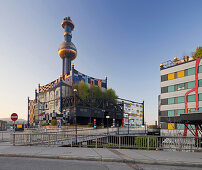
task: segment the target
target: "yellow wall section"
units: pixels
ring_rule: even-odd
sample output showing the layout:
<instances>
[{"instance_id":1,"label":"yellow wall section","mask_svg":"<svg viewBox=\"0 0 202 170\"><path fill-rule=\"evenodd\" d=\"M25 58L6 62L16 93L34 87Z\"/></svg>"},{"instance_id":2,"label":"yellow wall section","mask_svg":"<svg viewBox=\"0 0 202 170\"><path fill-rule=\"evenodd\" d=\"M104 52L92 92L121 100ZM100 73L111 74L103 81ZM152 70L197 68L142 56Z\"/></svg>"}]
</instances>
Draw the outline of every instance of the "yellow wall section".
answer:
<instances>
[{"instance_id":1,"label":"yellow wall section","mask_svg":"<svg viewBox=\"0 0 202 170\"><path fill-rule=\"evenodd\" d=\"M175 129L175 127L174 123L168 123L168 129Z\"/></svg>"},{"instance_id":2,"label":"yellow wall section","mask_svg":"<svg viewBox=\"0 0 202 170\"><path fill-rule=\"evenodd\" d=\"M175 78L175 74L174 73L170 73L169 75L168 73L168 80L171 80Z\"/></svg>"},{"instance_id":3,"label":"yellow wall section","mask_svg":"<svg viewBox=\"0 0 202 170\"><path fill-rule=\"evenodd\" d=\"M177 72L177 78L184 77L185 75L184 69L183 71L181 71Z\"/></svg>"},{"instance_id":4,"label":"yellow wall section","mask_svg":"<svg viewBox=\"0 0 202 170\"><path fill-rule=\"evenodd\" d=\"M22 124L17 124L17 128L22 128Z\"/></svg>"}]
</instances>

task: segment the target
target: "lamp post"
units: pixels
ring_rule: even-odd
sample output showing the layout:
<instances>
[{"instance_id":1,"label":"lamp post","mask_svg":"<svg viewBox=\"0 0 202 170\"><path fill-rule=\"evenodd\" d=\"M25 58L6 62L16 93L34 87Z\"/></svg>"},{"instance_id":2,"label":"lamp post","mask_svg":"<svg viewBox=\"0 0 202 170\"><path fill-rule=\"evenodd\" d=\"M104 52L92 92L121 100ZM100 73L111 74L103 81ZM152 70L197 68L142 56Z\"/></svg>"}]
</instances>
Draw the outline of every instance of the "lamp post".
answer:
<instances>
[{"instance_id":1,"label":"lamp post","mask_svg":"<svg viewBox=\"0 0 202 170\"><path fill-rule=\"evenodd\" d=\"M111 116L106 116L107 122L107 134L109 134L108 121L108 120L110 117Z\"/></svg>"},{"instance_id":2,"label":"lamp post","mask_svg":"<svg viewBox=\"0 0 202 170\"><path fill-rule=\"evenodd\" d=\"M75 95L77 91L77 89L73 89L74 95L74 106L75 120L75 124L76 138L76 145L77 143L77 123L76 110L75 105L76 107L76 103L75 99L76 101Z\"/></svg>"}]
</instances>

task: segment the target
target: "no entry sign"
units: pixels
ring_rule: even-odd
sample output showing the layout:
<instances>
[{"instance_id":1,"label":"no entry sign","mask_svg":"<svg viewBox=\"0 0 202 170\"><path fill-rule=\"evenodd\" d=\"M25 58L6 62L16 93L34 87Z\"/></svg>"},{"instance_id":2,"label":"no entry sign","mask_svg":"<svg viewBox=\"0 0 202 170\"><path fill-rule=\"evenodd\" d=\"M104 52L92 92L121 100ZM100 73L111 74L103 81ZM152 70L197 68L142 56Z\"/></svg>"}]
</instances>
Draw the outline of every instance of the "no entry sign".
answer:
<instances>
[{"instance_id":1,"label":"no entry sign","mask_svg":"<svg viewBox=\"0 0 202 170\"><path fill-rule=\"evenodd\" d=\"M12 113L11 115L11 119L12 121L16 121L18 119L18 115L16 113Z\"/></svg>"}]
</instances>

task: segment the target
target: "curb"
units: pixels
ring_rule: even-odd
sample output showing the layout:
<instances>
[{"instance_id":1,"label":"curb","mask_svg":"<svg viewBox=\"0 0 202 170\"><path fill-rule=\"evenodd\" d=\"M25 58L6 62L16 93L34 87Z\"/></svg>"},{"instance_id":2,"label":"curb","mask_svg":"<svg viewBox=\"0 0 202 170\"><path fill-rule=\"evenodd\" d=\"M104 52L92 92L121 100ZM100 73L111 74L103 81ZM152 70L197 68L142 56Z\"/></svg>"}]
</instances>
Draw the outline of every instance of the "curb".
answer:
<instances>
[{"instance_id":1,"label":"curb","mask_svg":"<svg viewBox=\"0 0 202 170\"><path fill-rule=\"evenodd\" d=\"M0 157L19 157L24 158L22 157L31 158L38 158L51 159L55 159L72 160L90 161L94 161L111 162L127 163L142 164L146 164L159 165L176 166L194 167L202 167L202 163L198 163L180 162L163 161L151 160L141 160L125 159L109 158L91 157L86 157L68 156L61 156L43 155L35 155L17 154L0 154Z\"/></svg>"}]
</instances>

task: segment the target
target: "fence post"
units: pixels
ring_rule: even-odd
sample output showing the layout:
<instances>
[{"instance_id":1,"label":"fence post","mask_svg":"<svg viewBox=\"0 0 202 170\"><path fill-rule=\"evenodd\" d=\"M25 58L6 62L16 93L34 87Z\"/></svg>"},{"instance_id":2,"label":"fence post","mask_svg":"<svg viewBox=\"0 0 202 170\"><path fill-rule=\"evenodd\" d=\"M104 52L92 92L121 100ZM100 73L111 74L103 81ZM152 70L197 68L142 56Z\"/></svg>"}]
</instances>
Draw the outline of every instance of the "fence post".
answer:
<instances>
[{"instance_id":1,"label":"fence post","mask_svg":"<svg viewBox=\"0 0 202 170\"><path fill-rule=\"evenodd\" d=\"M32 142L31 143L32 137L31 136L33 135L30 134L30 146Z\"/></svg>"},{"instance_id":2,"label":"fence post","mask_svg":"<svg viewBox=\"0 0 202 170\"><path fill-rule=\"evenodd\" d=\"M149 135L147 138L147 150L149 150Z\"/></svg>"},{"instance_id":3,"label":"fence post","mask_svg":"<svg viewBox=\"0 0 202 170\"><path fill-rule=\"evenodd\" d=\"M97 147L97 135L96 137L96 149Z\"/></svg>"},{"instance_id":4,"label":"fence post","mask_svg":"<svg viewBox=\"0 0 202 170\"><path fill-rule=\"evenodd\" d=\"M43 146L43 134L41 132L41 143Z\"/></svg>"},{"instance_id":5,"label":"fence post","mask_svg":"<svg viewBox=\"0 0 202 170\"><path fill-rule=\"evenodd\" d=\"M72 134L71 136L71 148L72 146Z\"/></svg>"},{"instance_id":6,"label":"fence post","mask_svg":"<svg viewBox=\"0 0 202 170\"><path fill-rule=\"evenodd\" d=\"M15 133L13 133L13 146L15 146Z\"/></svg>"},{"instance_id":7,"label":"fence post","mask_svg":"<svg viewBox=\"0 0 202 170\"><path fill-rule=\"evenodd\" d=\"M120 148L121 142L121 138L119 134L119 150Z\"/></svg>"},{"instance_id":8,"label":"fence post","mask_svg":"<svg viewBox=\"0 0 202 170\"><path fill-rule=\"evenodd\" d=\"M48 146L50 146L50 134L48 134Z\"/></svg>"}]
</instances>

